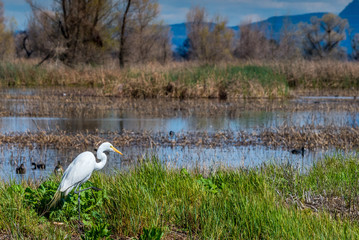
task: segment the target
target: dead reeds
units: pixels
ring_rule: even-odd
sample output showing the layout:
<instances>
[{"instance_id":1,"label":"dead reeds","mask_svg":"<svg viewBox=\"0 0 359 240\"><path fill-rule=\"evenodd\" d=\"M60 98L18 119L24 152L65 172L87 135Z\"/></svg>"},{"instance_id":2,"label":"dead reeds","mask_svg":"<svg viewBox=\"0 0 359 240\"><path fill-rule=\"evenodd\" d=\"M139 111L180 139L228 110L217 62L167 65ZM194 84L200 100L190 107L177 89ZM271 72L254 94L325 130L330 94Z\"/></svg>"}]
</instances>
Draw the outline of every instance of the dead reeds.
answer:
<instances>
[{"instance_id":1,"label":"dead reeds","mask_svg":"<svg viewBox=\"0 0 359 240\"><path fill-rule=\"evenodd\" d=\"M238 146L261 145L278 148L276 147L287 149L304 147L307 149L314 149L318 148L327 149L331 148L352 149L359 147L359 127L348 127L326 126L321 127L313 126L296 127L290 126L283 126L276 128L268 128L258 131L223 131L210 133L206 132L182 132L176 133L176 138L172 139L167 133L145 131L137 132L125 130L121 132L99 132L101 131L82 133L84 132L70 133L63 131L48 132L44 131L32 133L33 132L0 134L0 143L8 145L17 145L29 147L50 146L57 149L65 149L69 148L84 149L95 146L98 143L104 141L110 141L117 146L141 146L145 147L168 146L191 146L211 148L229 146Z\"/></svg>"},{"instance_id":2,"label":"dead reeds","mask_svg":"<svg viewBox=\"0 0 359 240\"><path fill-rule=\"evenodd\" d=\"M234 99L255 97L274 98L288 96L287 87L285 81L279 80L282 73L277 74L271 70L268 76L268 69L262 70L267 67L259 65L252 69L251 62L238 65L224 65L202 66L197 63L172 63L165 66L155 65L138 66L120 70L115 67L97 67L83 66L75 68L68 68L64 66L54 66L50 64L35 68L31 63L25 62L17 62L13 63L4 63L0 64L1 73L0 76L0 86L18 87L47 86L87 87L97 89L97 94L104 96L111 96L137 98L178 98L182 99L193 98L220 98L225 99L230 98ZM271 82L267 85L265 82ZM266 77L266 81L262 80Z\"/></svg>"},{"instance_id":3,"label":"dead reeds","mask_svg":"<svg viewBox=\"0 0 359 240\"><path fill-rule=\"evenodd\" d=\"M250 111L285 111L289 112L306 111L327 111L352 112L354 113L359 111L359 104L357 98L335 99L295 99L291 100L279 99L267 100L269 99L244 99L233 101L224 101L213 99L144 99L103 97L99 91L95 89L75 88L48 88L44 89L39 89L15 90L11 92L4 90L0 93L0 116L20 116L43 117L67 117L98 118L105 117L109 111L124 112L132 113L139 117L144 116L158 117L189 116L207 117L212 116L226 116L230 118L242 117L243 112Z\"/></svg>"},{"instance_id":4,"label":"dead reeds","mask_svg":"<svg viewBox=\"0 0 359 240\"><path fill-rule=\"evenodd\" d=\"M296 60L298 61L280 62L270 62L269 64L277 71L285 75L288 83L290 87L300 90L300 92L312 92L310 93L320 92L331 89L346 90L343 94L348 91L352 93L358 90L359 84L358 80L359 78L359 65L355 62L326 60L318 61L312 61Z\"/></svg>"},{"instance_id":5,"label":"dead reeds","mask_svg":"<svg viewBox=\"0 0 359 240\"><path fill-rule=\"evenodd\" d=\"M30 87L34 86L79 87L84 87L95 90L97 95L137 98L178 98L182 99L193 98L209 98L230 99L253 98L281 98L296 94L310 93L319 94L323 92L337 90L342 94L351 95L358 93L359 66L354 62L322 61L314 61L297 60L282 62L275 61L269 62L251 61L212 65L202 65L196 62L173 62L165 65L155 64L141 65L119 70L115 64L95 67L89 66L79 66L75 68L70 68L52 63L35 68L32 62L21 61L0 63L0 85L4 87Z\"/></svg>"}]
</instances>

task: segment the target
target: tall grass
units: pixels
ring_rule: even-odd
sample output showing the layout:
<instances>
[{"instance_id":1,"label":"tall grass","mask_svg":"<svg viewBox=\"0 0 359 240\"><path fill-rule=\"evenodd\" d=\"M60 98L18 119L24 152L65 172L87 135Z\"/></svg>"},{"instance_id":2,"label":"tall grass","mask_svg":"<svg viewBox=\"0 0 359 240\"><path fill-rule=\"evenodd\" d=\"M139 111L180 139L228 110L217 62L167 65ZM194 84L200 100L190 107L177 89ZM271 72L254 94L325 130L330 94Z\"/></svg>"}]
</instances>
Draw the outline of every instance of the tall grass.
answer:
<instances>
[{"instance_id":1,"label":"tall grass","mask_svg":"<svg viewBox=\"0 0 359 240\"><path fill-rule=\"evenodd\" d=\"M269 64L275 71L284 75L288 83L291 88L297 88L306 90L325 89L341 89L358 90L359 86L359 67L357 62L336 61L325 60L319 61L307 61L299 60L301 61L279 62L270 62Z\"/></svg>"},{"instance_id":2,"label":"tall grass","mask_svg":"<svg viewBox=\"0 0 359 240\"><path fill-rule=\"evenodd\" d=\"M34 62L22 61L0 63L0 85L14 87L23 86L27 87L44 86L81 86L102 89L103 95L143 98L169 97L182 98L238 98L261 97L273 98L289 96L289 90L331 90L336 89L356 91L359 87L359 66L354 62L322 61L310 61L298 60L296 61L283 62L271 61L264 62L257 61L237 62L213 65L202 65L195 62L173 63L162 65L151 64L143 66L137 66L121 69L114 65L92 66L78 66L74 68L70 68L54 63L35 67Z\"/></svg>"},{"instance_id":3,"label":"tall grass","mask_svg":"<svg viewBox=\"0 0 359 240\"><path fill-rule=\"evenodd\" d=\"M314 196L345 198L358 192L353 186L357 184L356 170L359 164L355 157L332 156L320 162L307 172L303 174L289 165L271 165L253 169L243 169L221 170L206 176L183 169L171 169L162 164L155 158L143 160L137 167L109 175L98 173L91 178L92 184L104 190L95 194L96 201L90 192L82 194L82 215L85 223L86 235L118 238L121 237L137 237L144 239L151 235L168 239L186 238L191 239L355 239L359 237L358 221L345 215L336 216L329 208L303 208L308 202L308 191ZM51 178L39 186L26 182L19 184L13 182L0 184L0 233L9 237L46 238L62 238L80 234L76 229L77 207L77 195L72 195L59 207L42 217L38 217L45 204L56 189L59 179ZM346 208L349 200L355 208L359 204L347 199L341 207ZM61 226L59 222L66 223Z\"/></svg>"}]
</instances>

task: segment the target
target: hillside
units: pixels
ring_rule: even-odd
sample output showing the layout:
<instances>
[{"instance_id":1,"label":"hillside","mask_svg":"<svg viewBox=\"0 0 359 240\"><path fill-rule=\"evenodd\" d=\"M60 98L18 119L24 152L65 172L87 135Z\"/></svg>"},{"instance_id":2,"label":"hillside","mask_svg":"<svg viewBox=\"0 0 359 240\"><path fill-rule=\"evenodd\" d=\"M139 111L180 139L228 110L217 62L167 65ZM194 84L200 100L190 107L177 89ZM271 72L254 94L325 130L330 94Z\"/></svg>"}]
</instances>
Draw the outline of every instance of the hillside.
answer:
<instances>
[{"instance_id":1,"label":"hillside","mask_svg":"<svg viewBox=\"0 0 359 240\"><path fill-rule=\"evenodd\" d=\"M349 3L339 15L342 19L347 19L349 24L349 32L347 32L347 36L345 40L341 43L341 46L346 47L348 53L351 53L351 38L355 33L359 33L359 0L354 0L350 3Z\"/></svg>"},{"instance_id":2,"label":"hillside","mask_svg":"<svg viewBox=\"0 0 359 240\"><path fill-rule=\"evenodd\" d=\"M301 22L310 23L310 19L315 16L321 18L327 12L319 12L315 13L311 13L296 15L273 16L265 20L253 23L265 28L268 34L275 38L279 36L280 31L285 23L290 23L295 25ZM346 6L340 13L339 16L342 18L347 19L351 30L350 31L352 34L359 33L359 0L354 0ZM171 29L172 35L172 43L174 49L179 46L182 45L187 36L186 35L186 23L175 24L169 25ZM351 48L350 37L348 33L346 39L346 40L341 43L341 46L346 47L349 53L351 52ZM238 32L239 28L240 27L236 26L230 26L228 27Z\"/></svg>"},{"instance_id":3,"label":"hillside","mask_svg":"<svg viewBox=\"0 0 359 240\"><path fill-rule=\"evenodd\" d=\"M287 22L293 24L297 24L301 22L305 22L309 23L311 18L311 17L315 16L321 18L325 13L310 13L308 14L279 16L271 17L266 20L258 22L253 23L267 28L268 34L271 33L275 36L278 35L284 23ZM175 24L169 25L171 29L172 35L172 44L176 47L182 45L187 36L186 33L186 23ZM232 30L238 31L240 26L229 26Z\"/></svg>"}]
</instances>

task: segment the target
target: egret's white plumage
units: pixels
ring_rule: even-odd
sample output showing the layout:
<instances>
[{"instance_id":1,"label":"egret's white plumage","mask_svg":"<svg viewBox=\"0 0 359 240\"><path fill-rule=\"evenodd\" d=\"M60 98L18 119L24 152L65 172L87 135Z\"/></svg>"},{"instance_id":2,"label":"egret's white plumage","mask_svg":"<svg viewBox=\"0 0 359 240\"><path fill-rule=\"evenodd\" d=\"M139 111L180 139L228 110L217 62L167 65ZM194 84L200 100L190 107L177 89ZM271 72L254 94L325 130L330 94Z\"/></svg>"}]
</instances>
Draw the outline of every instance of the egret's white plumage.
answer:
<instances>
[{"instance_id":1,"label":"egret's white plumage","mask_svg":"<svg viewBox=\"0 0 359 240\"><path fill-rule=\"evenodd\" d=\"M68 167L64 173L59 187L58 189L60 192L64 192L65 196L69 194L74 187L78 187L81 184L85 182L90 178L93 171L95 169L96 159L93 153L89 152L84 152L80 154L79 154Z\"/></svg>"},{"instance_id":2,"label":"egret's white plumage","mask_svg":"<svg viewBox=\"0 0 359 240\"><path fill-rule=\"evenodd\" d=\"M66 196L75 188L76 191L78 189L79 198L80 202L80 192L86 190L86 189L81 190L81 185L87 181L88 181L91 175L94 170L101 170L105 165L107 161L107 156L104 152L116 152L122 155L120 151L113 147L111 143L105 142L100 145L97 151L97 159L101 161L97 162L94 154L88 151L79 154L67 168L62 177L61 182L53 199L50 204L50 209L60 198L62 193ZM80 207L79 210L80 213Z\"/></svg>"}]
</instances>

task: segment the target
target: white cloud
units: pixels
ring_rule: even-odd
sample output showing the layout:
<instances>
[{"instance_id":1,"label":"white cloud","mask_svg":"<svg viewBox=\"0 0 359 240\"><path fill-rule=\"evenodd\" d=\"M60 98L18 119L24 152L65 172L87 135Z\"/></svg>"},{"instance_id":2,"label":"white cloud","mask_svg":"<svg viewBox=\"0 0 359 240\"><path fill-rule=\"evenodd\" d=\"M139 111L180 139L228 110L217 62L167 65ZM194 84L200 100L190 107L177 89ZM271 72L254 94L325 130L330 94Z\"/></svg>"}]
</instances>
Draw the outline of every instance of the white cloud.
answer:
<instances>
[{"instance_id":1,"label":"white cloud","mask_svg":"<svg viewBox=\"0 0 359 240\"><path fill-rule=\"evenodd\" d=\"M248 14L250 15L245 15L241 17L240 22L241 23L245 23L256 22L262 20L263 20L260 15L256 14Z\"/></svg>"},{"instance_id":2,"label":"white cloud","mask_svg":"<svg viewBox=\"0 0 359 240\"><path fill-rule=\"evenodd\" d=\"M160 18L162 18L165 22L169 24L178 23L186 21L186 15L190 8L191 7L177 7L166 4L160 4Z\"/></svg>"}]
</instances>

